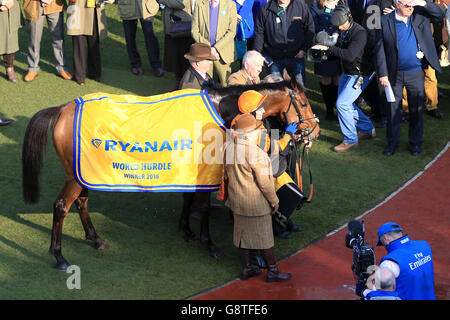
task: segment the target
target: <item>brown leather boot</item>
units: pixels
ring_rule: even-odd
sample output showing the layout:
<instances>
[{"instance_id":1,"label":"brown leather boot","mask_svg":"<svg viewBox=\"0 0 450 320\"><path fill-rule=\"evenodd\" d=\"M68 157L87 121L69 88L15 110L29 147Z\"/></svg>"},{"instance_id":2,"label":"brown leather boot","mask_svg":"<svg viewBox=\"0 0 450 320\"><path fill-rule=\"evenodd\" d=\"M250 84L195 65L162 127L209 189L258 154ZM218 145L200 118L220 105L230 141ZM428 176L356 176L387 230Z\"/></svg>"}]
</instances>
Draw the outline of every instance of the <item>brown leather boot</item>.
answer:
<instances>
[{"instance_id":1,"label":"brown leather boot","mask_svg":"<svg viewBox=\"0 0 450 320\"><path fill-rule=\"evenodd\" d=\"M13 67L10 67L6 68L6 73L9 81L15 83L17 82L17 78L15 74L14 68Z\"/></svg>"},{"instance_id":2,"label":"brown leather boot","mask_svg":"<svg viewBox=\"0 0 450 320\"><path fill-rule=\"evenodd\" d=\"M333 148L333 151L338 152L345 152L349 151L358 147L358 142L354 143L352 143L342 142L342 143L338 145Z\"/></svg>"},{"instance_id":3,"label":"brown leather boot","mask_svg":"<svg viewBox=\"0 0 450 320\"><path fill-rule=\"evenodd\" d=\"M259 269L255 269L251 266L250 257L250 250L241 248L239 248L239 255L242 267L242 270L240 275L240 279L246 281L244 280L248 280L251 277L260 275L262 271Z\"/></svg>"},{"instance_id":4,"label":"brown leather boot","mask_svg":"<svg viewBox=\"0 0 450 320\"><path fill-rule=\"evenodd\" d=\"M272 247L273 248L262 250L261 251L263 256L268 266L268 270L266 276L266 282L270 283L275 282L281 282L286 281L291 279L292 275L292 274L288 273L284 273L279 270L276 264L276 261L274 252L274 248Z\"/></svg>"},{"instance_id":5,"label":"brown leather boot","mask_svg":"<svg viewBox=\"0 0 450 320\"><path fill-rule=\"evenodd\" d=\"M14 71L14 60L15 54L13 53L9 54L4 54L3 57L5 67L8 80L14 83L18 82L17 81L17 78Z\"/></svg>"}]
</instances>

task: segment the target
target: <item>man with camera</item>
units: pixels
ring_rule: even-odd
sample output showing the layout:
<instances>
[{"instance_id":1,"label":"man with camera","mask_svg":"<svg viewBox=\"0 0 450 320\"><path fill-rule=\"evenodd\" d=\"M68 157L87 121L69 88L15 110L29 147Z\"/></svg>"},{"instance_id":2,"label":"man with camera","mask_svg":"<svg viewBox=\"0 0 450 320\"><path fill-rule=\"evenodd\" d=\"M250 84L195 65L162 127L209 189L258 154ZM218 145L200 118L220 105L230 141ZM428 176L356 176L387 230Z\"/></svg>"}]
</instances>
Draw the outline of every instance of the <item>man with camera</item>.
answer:
<instances>
[{"instance_id":1,"label":"man with camera","mask_svg":"<svg viewBox=\"0 0 450 320\"><path fill-rule=\"evenodd\" d=\"M299 0L269 0L261 9L255 22L254 50L258 51L266 57L269 74L275 74L282 76L284 68L286 69L290 77L296 79L298 83L304 85L305 81L305 54L312 44L315 32L314 23L307 4Z\"/></svg>"},{"instance_id":2,"label":"man with camera","mask_svg":"<svg viewBox=\"0 0 450 320\"><path fill-rule=\"evenodd\" d=\"M378 231L378 246L385 246L388 254L380 260L380 268L387 268L392 271L396 279L396 290L399 296L403 300L435 300L434 283L434 272L432 254L430 246L426 241L411 241L408 235L403 235L403 230L398 224L391 222L387 222L380 227Z\"/></svg>"},{"instance_id":3,"label":"man with camera","mask_svg":"<svg viewBox=\"0 0 450 320\"><path fill-rule=\"evenodd\" d=\"M336 102L336 108L341 131L344 137L343 142L332 149L336 152L346 152L358 147L358 141L364 139L369 139L375 136L375 130L371 121L357 106L354 102L368 85L373 77L373 69L369 59L365 59L367 38L367 31L360 25L353 21L349 8L340 4L335 9L331 17L332 24L338 28L340 32L336 45L330 47L323 45L315 45L310 49L327 51L327 55L331 55L336 56L341 59L343 69L343 73L339 81L338 92L338 98Z\"/></svg>"}]
</instances>

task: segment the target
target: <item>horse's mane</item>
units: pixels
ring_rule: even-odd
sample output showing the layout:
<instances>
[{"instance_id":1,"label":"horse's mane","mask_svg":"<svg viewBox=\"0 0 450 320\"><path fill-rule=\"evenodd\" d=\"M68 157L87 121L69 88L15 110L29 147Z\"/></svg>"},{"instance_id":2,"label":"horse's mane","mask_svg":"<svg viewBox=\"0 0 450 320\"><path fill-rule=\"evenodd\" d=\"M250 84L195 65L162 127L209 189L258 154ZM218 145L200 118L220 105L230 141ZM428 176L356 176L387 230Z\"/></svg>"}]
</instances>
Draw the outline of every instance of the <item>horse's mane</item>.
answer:
<instances>
[{"instance_id":1,"label":"horse's mane","mask_svg":"<svg viewBox=\"0 0 450 320\"><path fill-rule=\"evenodd\" d=\"M202 88L207 90L209 93L213 94L215 93L223 96L234 95L239 95L248 90L263 91L261 90L280 91L285 91L286 87L292 89L291 81L286 80L285 81L270 83L264 83L264 82L256 84L248 85L233 85L225 87L220 86L219 84L215 84L207 83L202 86ZM299 89L303 92L304 90L301 86Z\"/></svg>"}]
</instances>

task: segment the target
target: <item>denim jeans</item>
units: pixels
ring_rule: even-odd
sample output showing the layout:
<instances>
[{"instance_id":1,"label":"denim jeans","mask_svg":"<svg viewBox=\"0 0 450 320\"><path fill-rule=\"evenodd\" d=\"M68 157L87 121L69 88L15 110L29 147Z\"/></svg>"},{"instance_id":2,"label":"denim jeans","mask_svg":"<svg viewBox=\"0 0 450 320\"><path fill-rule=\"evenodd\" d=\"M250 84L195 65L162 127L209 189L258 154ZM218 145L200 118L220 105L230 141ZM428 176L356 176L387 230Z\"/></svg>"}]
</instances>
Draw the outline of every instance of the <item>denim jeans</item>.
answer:
<instances>
[{"instance_id":1,"label":"denim jeans","mask_svg":"<svg viewBox=\"0 0 450 320\"><path fill-rule=\"evenodd\" d=\"M340 79L338 89L338 97L336 103L336 109L341 131L344 137L344 142L350 143L354 143L358 142L357 127L361 133L369 133L373 131L374 127L371 121L357 106L354 102L368 85L370 82L370 76L365 76L364 81L359 88L355 89L353 86L357 81L359 75L351 75L343 73Z\"/></svg>"},{"instance_id":2,"label":"denim jeans","mask_svg":"<svg viewBox=\"0 0 450 320\"><path fill-rule=\"evenodd\" d=\"M274 63L269 67L269 74L275 74L273 73L279 74L282 78L283 74L283 69L286 68L287 72L291 77L295 77L298 83L305 86L305 61L303 57L302 59L296 58L285 58L287 59L275 60L274 59Z\"/></svg>"}]
</instances>

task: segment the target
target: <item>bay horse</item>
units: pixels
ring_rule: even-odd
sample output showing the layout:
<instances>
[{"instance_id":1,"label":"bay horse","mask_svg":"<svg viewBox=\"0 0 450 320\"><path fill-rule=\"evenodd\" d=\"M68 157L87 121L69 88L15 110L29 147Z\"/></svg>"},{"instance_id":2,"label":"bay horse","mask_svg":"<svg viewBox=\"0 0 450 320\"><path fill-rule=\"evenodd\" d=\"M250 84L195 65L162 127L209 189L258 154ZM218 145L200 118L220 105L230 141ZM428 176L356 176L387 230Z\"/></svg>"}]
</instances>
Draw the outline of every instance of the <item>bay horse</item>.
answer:
<instances>
[{"instance_id":1,"label":"bay horse","mask_svg":"<svg viewBox=\"0 0 450 320\"><path fill-rule=\"evenodd\" d=\"M88 198L88 189L81 186L77 181L74 175L73 160L74 148L73 143L74 117L76 109L76 101L71 101L62 105L44 109L36 113L30 120L25 133L22 154L22 166L23 198L26 203L35 203L39 202L40 184L39 178L43 161L43 155L48 136L48 130L52 131L55 150L63 165L66 176L64 185L53 205L53 219L51 241L49 251L56 259L56 269L66 270L69 264L62 254L61 244L63 223L64 219L73 203L76 205L85 233L85 239L93 241L94 248L101 250L109 247L108 243L98 236L89 215L87 206ZM286 123L298 121L298 130L303 140L315 140L319 134L318 118L314 115L305 94L305 88L298 86L295 80L276 83L265 83L249 86L235 86L223 88L208 88L207 93L216 110L228 127L235 116L239 113L237 102L239 95L246 90L255 90L267 95L264 117L277 116ZM200 214L200 241L207 247L209 254L215 258L220 258L223 254L212 241L209 232L209 223L208 214L211 192L185 192L183 196L183 207L179 224L186 240L192 240L196 238L189 226L189 216L192 205L195 203Z\"/></svg>"}]
</instances>

